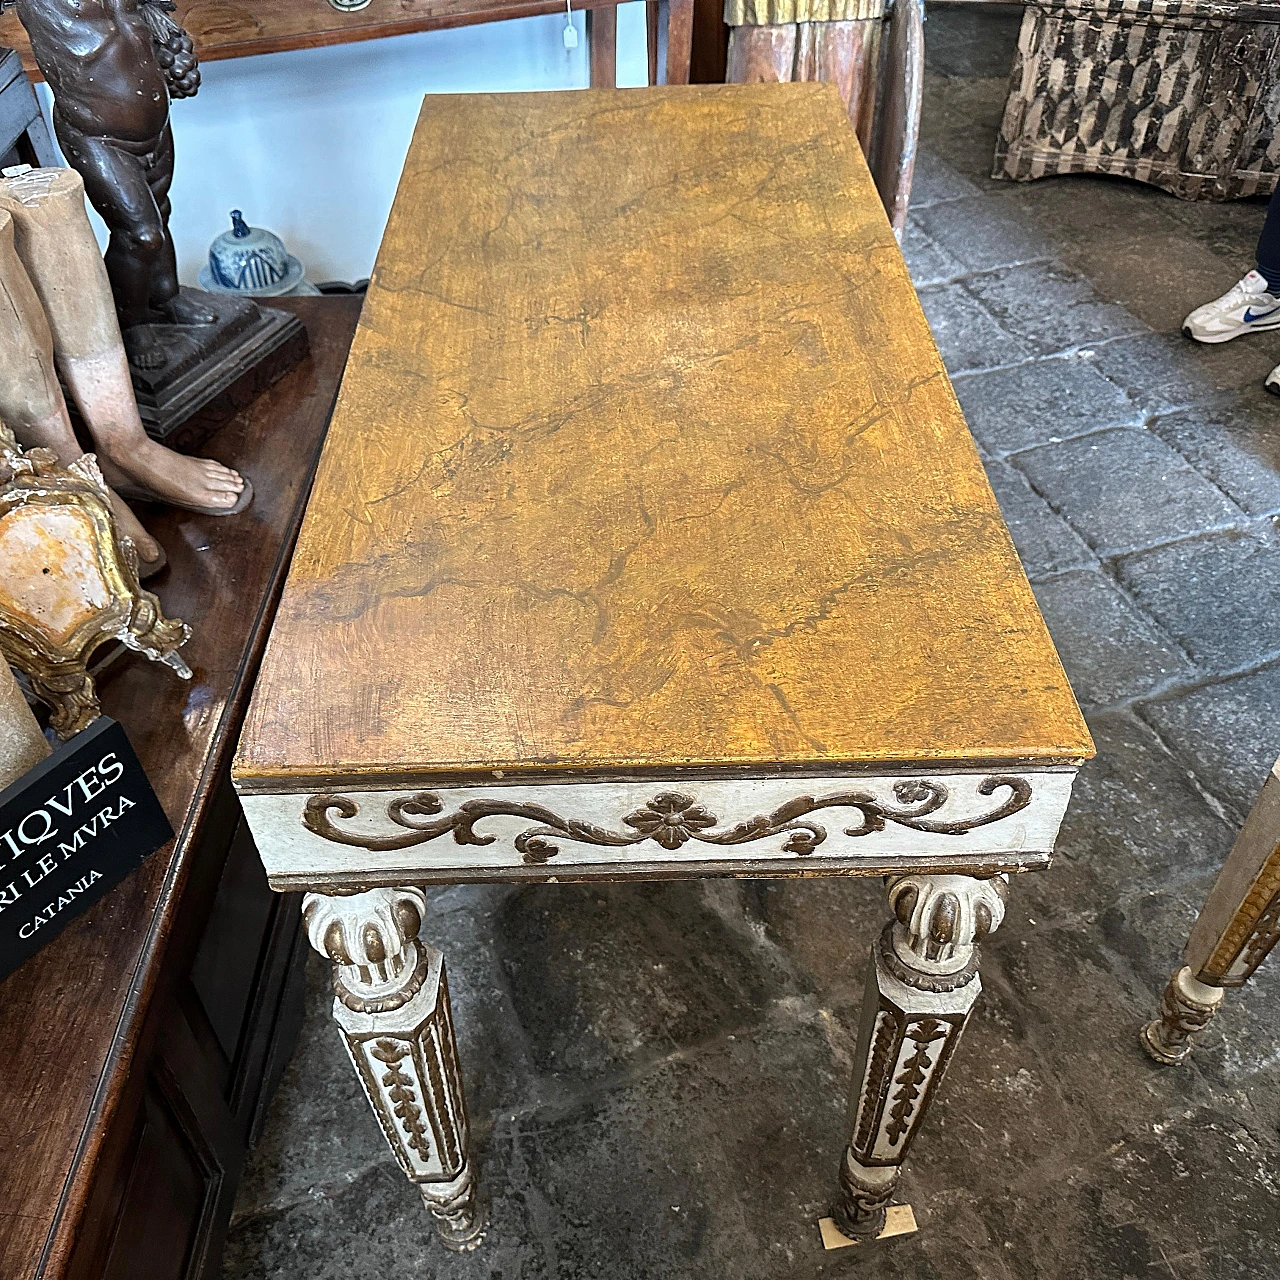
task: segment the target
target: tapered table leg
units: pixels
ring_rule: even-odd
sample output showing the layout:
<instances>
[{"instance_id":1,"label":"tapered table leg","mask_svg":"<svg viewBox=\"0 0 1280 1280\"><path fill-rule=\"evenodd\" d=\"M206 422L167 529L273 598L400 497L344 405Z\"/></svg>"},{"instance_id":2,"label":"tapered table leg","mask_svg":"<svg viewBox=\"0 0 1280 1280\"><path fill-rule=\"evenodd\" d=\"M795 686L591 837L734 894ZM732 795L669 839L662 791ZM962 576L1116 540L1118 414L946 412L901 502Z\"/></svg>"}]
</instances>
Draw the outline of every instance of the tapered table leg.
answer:
<instances>
[{"instance_id":1,"label":"tapered table leg","mask_svg":"<svg viewBox=\"0 0 1280 1280\"><path fill-rule=\"evenodd\" d=\"M302 908L311 945L334 962L334 1015L354 1067L385 1136L403 1171L418 1188L446 1247L459 1252L474 1249L485 1230L468 1149L468 1127L442 954L418 939L426 902L421 890L406 888L374 890L342 897L307 894Z\"/></svg>"},{"instance_id":2,"label":"tapered table leg","mask_svg":"<svg viewBox=\"0 0 1280 1280\"><path fill-rule=\"evenodd\" d=\"M1222 1002L1223 988L1243 986L1280 938L1280 760L1272 770L1206 900L1184 950L1184 965L1173 974L1164 992L1158 1017L1141 1028L1141 1043L1151 1057L1166 1065L1180 1064L1191 1054L1195 1036L1206 1028Z\"/></svg>"},{"instance_id":3,"label":"tapered table leg","mask_svg":"<svg viewBox=\"0 0 1280 1280\"><path fill-rule=\"evenodd\" d=\"M853 1134L841 1165L838 1198L831 1213L838 1227L848 1236L865 1239L879 1235L904 1162L943 1076L982 987L977 972L977 943L1002 923L1007 885L1002 877L984 881L957 875L891 877L887 894L895 917L874 947L864 1000L851 1120Z\"/></svg>"}]
</instances>

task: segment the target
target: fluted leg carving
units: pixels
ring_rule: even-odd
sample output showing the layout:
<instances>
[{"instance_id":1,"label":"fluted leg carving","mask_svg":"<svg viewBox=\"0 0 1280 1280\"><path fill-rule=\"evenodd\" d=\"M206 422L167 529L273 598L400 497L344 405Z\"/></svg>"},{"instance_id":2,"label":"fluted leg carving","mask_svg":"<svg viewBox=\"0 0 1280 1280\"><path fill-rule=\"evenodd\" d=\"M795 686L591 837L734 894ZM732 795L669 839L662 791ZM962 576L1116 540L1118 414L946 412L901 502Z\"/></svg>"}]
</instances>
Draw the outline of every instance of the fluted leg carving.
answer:
<instances>
[{"instance_id":1,"label":"fluted leg carving","mask_svg":"<svg viewBox=\"0 0 1280 1280\"><path fill-rule=\"evenodd\" d=\"M977 972L977 943L1002 923L1007 886L1003 877L985 881L954 875L928 876L910 875L888 879L888 898L895 917L873 948L864 1001L851 1120L852 1136L840 1168L839 1195L831 1213L839 1229L852 1238L871 1239L880 1233L903 1163L945 1073L949 1061L982 987Z\"/></svg>"},{"instance_id":2,"label":"fluted leg carving","mask_svg":"<svg viewBox=\"0 0 1280 1280\"><path fill-rule=\"evenodd\" d=\"M426 901L419 889L378 889L339 898L308 893L302 907L311 945L334 962L334 1016L361 1084L399 1165L419 1190L446 1247L456 1251L472 1250L480 1243L484 1230L468 1148L468 1126L442 954L418 939Z\"/></svg>"}]
</instances>

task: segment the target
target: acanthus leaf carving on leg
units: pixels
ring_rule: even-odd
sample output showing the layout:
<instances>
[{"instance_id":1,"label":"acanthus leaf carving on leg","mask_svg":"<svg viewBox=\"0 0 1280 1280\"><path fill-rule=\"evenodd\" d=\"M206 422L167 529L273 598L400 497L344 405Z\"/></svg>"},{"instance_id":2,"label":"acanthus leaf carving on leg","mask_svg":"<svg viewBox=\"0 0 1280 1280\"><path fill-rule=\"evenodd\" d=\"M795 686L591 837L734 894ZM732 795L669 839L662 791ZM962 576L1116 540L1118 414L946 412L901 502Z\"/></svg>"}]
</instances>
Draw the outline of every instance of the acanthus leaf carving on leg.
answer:
<instances>
[{"instance_id":1,"label":"acanthus leaf carving on leg","mask_svg":"<svg viewBox=\"0 0 1280 1280\"><path fill-rule=\"evenodd\" d=\"M394 1105L393 1112L400 1121L408 1144L426 1161L431 1158L431 1149L422 1122L422 1112L417 1103L413 1079L401 1070L400 1063L412 1053L407 1045L388 1039L379 1039L369 1051L371 1056L387 1066L381 1081Z\"/></svg>"},{"instance_id":2,"label":"acanthus leaf carving on leg","mask_svg":"<svg viewBox=\"0 0 1280 1280\"><path fill-rule=\"evenodd\" d=\"M889 878L887 895L896 918L872 949L858 1053L862 1066L853 1103L852 1137L841 1164L838 1199L831 1214L842 1232L854 1238L869 1239L879 1234L904 1161L935 1095L982 987L976 971L976 944L1003 921L1006 886L1002 878L981 881L967 877L910 875Z\"/></svg>"},{"instance_id":3,"label":"acanthus leaf carving on leg","mask_svg":"<svg viewBox=\"0 0 1280 1280\"><path fill-rule=\"evenodd\" d=\"M302 908L311 944L334 962L334 1017L371 1107L402 1170L417 1185L445 1246L458 1252L478 1246L485 1228L468 1151L468 1126L442 954L422 942L418 935L425 912L425 897L419 889L376 889L341 897L307 894Z\"/></svg>"},{"instance_id":4,"label":"acanthus leaf carving on leg","mask_svg":"<svg viewBox=\"0 0 1280 1280\"><path fill-rule=\"evenodd\" d=\"M930 1018L911 1025L906 1037L916 1046L903 1065L902 1072L893 1080L897 1087L893 1096L889 1122L885 1129L889 1146L896 1145L903 1134L908 1131L921 1089L928 1079L929 1069L934 1065L929 1053L936 1041L947 1038L946 1023Z\"/></svg>"}]
</instances>

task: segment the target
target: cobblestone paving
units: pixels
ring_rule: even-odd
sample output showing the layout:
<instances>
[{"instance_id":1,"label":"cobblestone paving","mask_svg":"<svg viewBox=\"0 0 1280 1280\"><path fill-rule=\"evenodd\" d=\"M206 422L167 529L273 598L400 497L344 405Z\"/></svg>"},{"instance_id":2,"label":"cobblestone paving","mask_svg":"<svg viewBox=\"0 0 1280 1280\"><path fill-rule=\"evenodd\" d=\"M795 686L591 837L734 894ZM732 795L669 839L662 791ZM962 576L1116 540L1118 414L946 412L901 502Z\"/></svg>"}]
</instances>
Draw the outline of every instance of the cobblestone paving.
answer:
<instances>
[{"instance_id":1,"label":"cobblestone paving","mask_svg":"<svg viewBox=\"0 0 1280 1280\"><path fill-rule=\"evenodd\" d=\"M1006 923L983 952L984 996L901 1186L922 1224L919 1234L868 1259L822 1252L817 1235L840 1153L866 949L886 915L878 883L818 881L506 889L461 887L437 894L424 932L447 952L482 1179L494 1221L487 1246L465 1258L444 1254L388 1153L326 1017L325 973L314 963L305 1032L244 1181L226 1250L225 1279L305 1278L779 1280L848 1275L989 1280L1126 1277L1226 1280L1280 1272L1280 1133L1280 963L1228 1004L1189 1068L1157 1069L1136 1043L1216 868L1280 745L1280 401L1263 394L1261 380L1280 356L1280 335L1201 349L1178 336L1185 311L1229 286L1250 263L1261 205L1188 205L1129 183L1066 177L1018 187L986 177L1015 24L940 11L931 16L925 140L906 255L1019 550L1096 737L1099 755L1082 773L1052 871L1016 880Z\"/></svg>"}]
</instances>

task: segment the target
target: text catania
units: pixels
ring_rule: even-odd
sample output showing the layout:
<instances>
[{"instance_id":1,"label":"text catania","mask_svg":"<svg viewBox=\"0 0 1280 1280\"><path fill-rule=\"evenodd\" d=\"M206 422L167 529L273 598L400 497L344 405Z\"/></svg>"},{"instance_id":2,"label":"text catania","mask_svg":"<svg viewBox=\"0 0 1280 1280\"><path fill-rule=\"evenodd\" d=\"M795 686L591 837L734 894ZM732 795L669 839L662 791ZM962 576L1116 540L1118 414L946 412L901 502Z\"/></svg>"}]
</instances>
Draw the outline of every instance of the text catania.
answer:
<instances>
[{"instance_id":1,"label":"text catania","mask_svg":"<svg viewBox=\"0 0 1280 1280\"><path fill-rule=\"evenodd\" d=\"M50 903L32 919L25 922L18 930L19 936L24 939L31 937L36 931L73 902L77 896L86 890L96 881L102 878L101 873L95 869L79 879L75 884L68 886L62 894L55 901Z\"/></svg>"},{"instance_id":2,"label":"text catania","mask_svg":"<svg viewBox=\"0 0 1280 1280\"><path fill-rule=\"evenodd\" d=\"M14 826L0 834L0 864L37 852L33 865L26 867L0 888L0 912L12 906L22 895L80 850L97 835L135 805L123 794L109 794L126 772L124 766L113 751L104 755L96 764L83 772L40 806L32 809Z\"/></svg>"}]
</instances>

